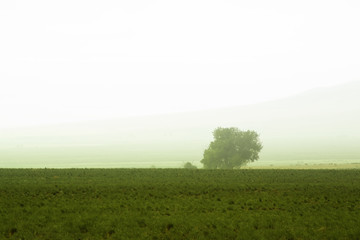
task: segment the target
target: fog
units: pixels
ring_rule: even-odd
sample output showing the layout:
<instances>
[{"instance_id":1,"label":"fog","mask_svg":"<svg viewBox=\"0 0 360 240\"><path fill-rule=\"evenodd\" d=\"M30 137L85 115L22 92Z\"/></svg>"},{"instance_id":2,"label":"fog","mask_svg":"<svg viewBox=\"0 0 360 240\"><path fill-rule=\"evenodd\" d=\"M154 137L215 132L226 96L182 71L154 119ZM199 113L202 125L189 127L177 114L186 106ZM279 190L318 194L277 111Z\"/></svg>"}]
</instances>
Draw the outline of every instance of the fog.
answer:
<instances>
[{"instance_id":1,"label":"fog","mask_svg":"<svg viewBox=\"0 0 360 240\"><path fill-rule=\"evenodd\" d=\"M171 2L163 0L153 1L105 1L66 0L59 2L17 0L19 1L0 1L0 167L180 167L185 162L191 162L198 166L204 150L212 139L212 131L217 127L235 127L257 131L264 146L259 160L251 165L359 162L359 70L360 62L359 1L349 0L291 2L281 0L232 1L191 1Z\"/></svg>"},{"instance_id":2,"label":"fog","mask_svg":"<svg viewBox=\"0 0 360 240\"><path fill-rule=\"evenodd\" d=\"M227 108L172 114L166 114L142 117L119 118L106 120L21 128L3 129L0 138L0 164L4 167L181 167L183 163L190 161L199 167L203 152L212 139L212 132L217 126L226 127L234 126L244 130L250 129L258 132L264 147L260 155L260 159L249 166L312 164L333 163L358 163L360 159L360 111L359 100L360 82L353 82L347 84L313 90L291 97L259 104Z\"/></svg>"},{"instance_id":3,"label":"fog","mask_svg":"<svg viewBox=\"0 0 360 240\"><path fill-rule=\"evenodd\" d=\"M105 120L111 118L183 112L252 104L288 97L318 87L331 86L359 79L360 32L356 30L360 21L359 2L355 0L318 1L308 0L299 2L255 0L250 2L228 1L184 1L178 2L137 0L129 2L110 1L104 2L80 0L56 2L19 0L15 1L0 1L0 128L94 120Z\"/></svg>"}]
</instances>

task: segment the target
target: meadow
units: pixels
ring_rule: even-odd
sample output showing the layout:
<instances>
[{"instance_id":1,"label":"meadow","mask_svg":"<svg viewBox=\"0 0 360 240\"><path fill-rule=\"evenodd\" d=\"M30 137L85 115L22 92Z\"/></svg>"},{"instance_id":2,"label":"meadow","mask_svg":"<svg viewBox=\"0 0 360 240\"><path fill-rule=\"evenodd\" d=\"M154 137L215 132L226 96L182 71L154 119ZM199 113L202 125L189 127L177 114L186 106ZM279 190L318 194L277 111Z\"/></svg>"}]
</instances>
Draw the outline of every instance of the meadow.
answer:
<instances>
[{"instance_id":1,"label":"meadow","mask_svg":"<svg viewBox=\"0 0 360 240\"><path fill-rule=\"evenodd\" d=\"M360 239L360 170L291 170L261 169L225 170L147 169L0 169L0 239L47 239L51 240L96 239Z\"/></svg>"}]
</instances>

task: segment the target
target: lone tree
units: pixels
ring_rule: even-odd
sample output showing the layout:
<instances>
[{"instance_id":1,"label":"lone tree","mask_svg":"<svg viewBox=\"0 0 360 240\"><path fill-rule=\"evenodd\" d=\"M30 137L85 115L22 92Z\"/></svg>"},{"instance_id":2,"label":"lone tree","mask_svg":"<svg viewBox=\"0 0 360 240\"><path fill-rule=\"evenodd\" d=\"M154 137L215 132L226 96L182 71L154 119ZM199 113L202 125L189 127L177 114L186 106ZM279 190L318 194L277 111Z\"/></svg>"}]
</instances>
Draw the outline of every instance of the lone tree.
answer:
<instances>
[{"instance_id":1,"label":"lone tree","mask_svg":"<svg viewBox=\"0 0 360 240\"><path fill-rule=\"evenodd\" d=\"M219 127L213 131L214 140L210 144L208 148L204 151L203 158L200 162L204 164L204 168L213 169L232 169L235 167L240 167L245 165L250 162L258 160L259 156L258 155L262 148L262 144L259 140L259 135L254 131L241 131L237 128L223 128Z\"/></svg>"}]
</instances>

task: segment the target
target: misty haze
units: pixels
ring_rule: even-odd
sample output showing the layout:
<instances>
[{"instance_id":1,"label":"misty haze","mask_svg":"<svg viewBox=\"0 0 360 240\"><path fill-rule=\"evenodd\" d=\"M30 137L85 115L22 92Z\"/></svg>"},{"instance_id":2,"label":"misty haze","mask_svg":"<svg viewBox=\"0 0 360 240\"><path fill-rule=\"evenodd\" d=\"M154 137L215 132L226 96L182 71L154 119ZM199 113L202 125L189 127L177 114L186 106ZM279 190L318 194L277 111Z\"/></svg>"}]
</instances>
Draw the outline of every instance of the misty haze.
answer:
<instances>
[{"instance_id":1,"label":"misty haze","mask_svg":"<svg viewBox=\"0 0 360 240\"><path fill-rule=\"evenodd\" d=\"M185 162L189 161L200 167L200 162L204 150L212 139L212 131L217 127L229 127L236 126L243 130L256 130L259 134L264 147L260 154L260 159L248 166L274 166L314 164L331 164L359 163L360 155L360 104L360 82L353 82L346 84L312 90L288 98L250 105L180 113L110 119L106 120L88 121L73 123L3 129L0 138L0 162L3 167L59 167L63 168L84 167L181 167Z\"/></svg>"},{"instance_id":2,"label":"misty haze","mask_svg":"<svg viewBox=\"0 0 360 240\"><path fill-rule=\"evenodd\" d=\"M360 239L360 30L360 0L253 1L218 0L150 1L141 0L125 1L68 0L58 1L32 0L0 1L0 239L59 239L63 240L88 239Z\"/></svg>"}]
</instances>

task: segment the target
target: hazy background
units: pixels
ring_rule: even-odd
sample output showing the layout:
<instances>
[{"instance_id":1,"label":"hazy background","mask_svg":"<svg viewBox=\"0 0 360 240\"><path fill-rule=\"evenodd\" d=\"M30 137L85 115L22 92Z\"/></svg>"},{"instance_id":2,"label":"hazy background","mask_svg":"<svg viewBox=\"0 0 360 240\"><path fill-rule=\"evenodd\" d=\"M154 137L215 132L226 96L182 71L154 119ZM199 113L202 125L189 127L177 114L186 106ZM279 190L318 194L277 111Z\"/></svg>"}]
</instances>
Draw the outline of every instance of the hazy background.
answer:
<instances>
[{"instance_id":1,"label":"hazy background","mask_svg":"<svg viewBox=\"0 0 360 240\"><path fill-rule=\"evenodd\" d=\"M182 1L177 3L166 1L38 1L14 1L0 1L0 167L150 167L176 167L187 161L198 164L204 150L212 138L211 131L218 126L231 126L259 131L264 145L260 160L256 164L289 164L316 162L360 162L359 101L360 60L359 1L288 1Z\"/></svg>"}]
</instances>

